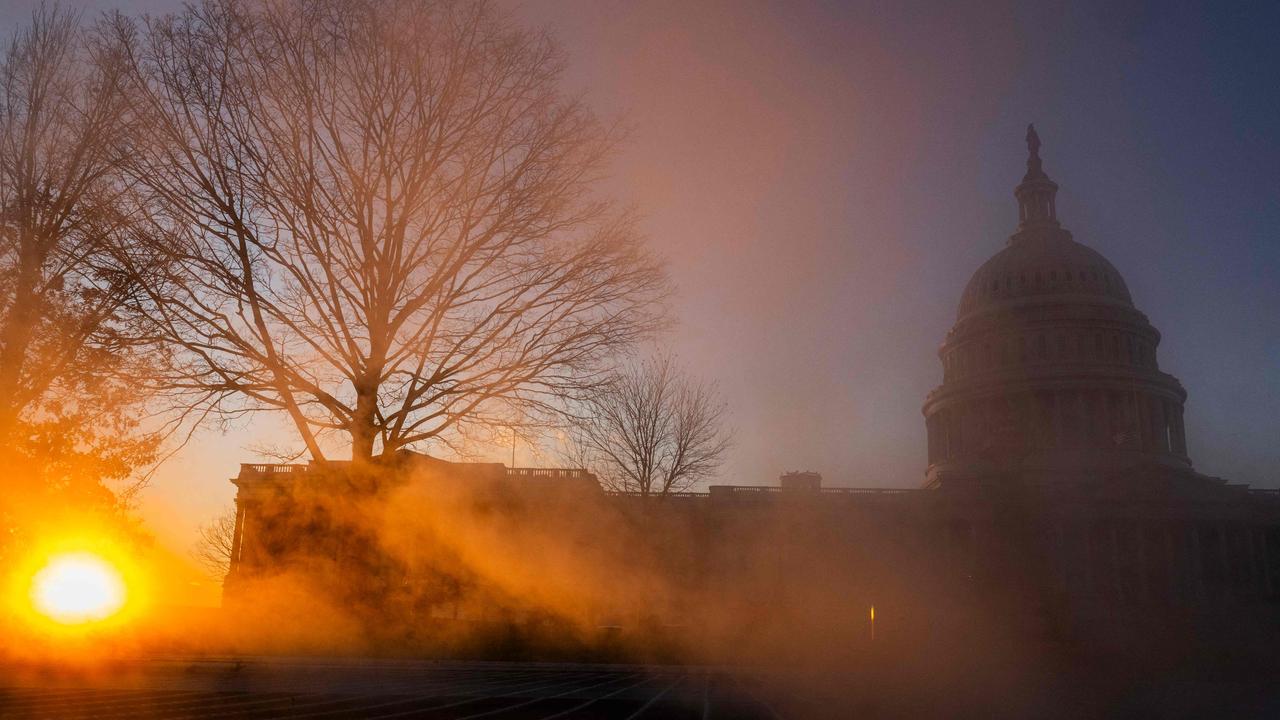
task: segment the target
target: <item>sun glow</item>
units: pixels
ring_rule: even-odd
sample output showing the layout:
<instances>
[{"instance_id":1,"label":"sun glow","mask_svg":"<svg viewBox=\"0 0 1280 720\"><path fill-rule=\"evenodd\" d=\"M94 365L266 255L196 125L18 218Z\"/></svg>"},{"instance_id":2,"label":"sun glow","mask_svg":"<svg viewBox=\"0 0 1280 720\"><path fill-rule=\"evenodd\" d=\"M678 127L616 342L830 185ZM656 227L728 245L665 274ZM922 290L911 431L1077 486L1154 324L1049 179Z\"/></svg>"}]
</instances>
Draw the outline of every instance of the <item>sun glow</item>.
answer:
<instances>
[{"instance_id":1,"label":"sun glow","mask_svg":"<svg viewBox=\"0 0 1280 720\"><path fill-rule=\"evenodd\" d=\"M107 619L120 611L127 599L126 585L121 572L104 558L88 552L73 552L54 556L32 578L30 596L34 607L39 613L60 624L80 624Z\"/></svg>"},{"instance_id":2,"label":"sun glow","mask_svg":"<svg viewBox=\"0 0 1280 720\"><path fill-rule=\"evenodd\" d=\"M14 561L0 572L0 661L10 657L26 660L88 667L134 654L153 633L158 615L154 599L155 555L143 544L99 527L92 520L58 517L46 533L30 535L25 553L14 553Z\"/></svg>"}]
</instances>

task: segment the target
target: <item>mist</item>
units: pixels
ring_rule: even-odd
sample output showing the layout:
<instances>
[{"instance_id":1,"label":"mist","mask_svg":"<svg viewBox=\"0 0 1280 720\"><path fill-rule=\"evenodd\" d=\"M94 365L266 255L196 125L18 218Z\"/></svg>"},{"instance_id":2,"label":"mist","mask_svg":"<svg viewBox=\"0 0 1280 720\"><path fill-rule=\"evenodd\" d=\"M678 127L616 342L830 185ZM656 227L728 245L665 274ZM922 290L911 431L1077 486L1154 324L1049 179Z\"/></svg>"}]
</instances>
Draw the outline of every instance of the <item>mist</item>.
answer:
<instances>
[{"instance_id":1,"label":"mist","mask_svg":"<svg viewBox=\"0 0 1280 720\"><path fill-rule=\"evenodd\" d=\"M7 567L4 660L39 673L68 665L109 684L117 667L160 653L186 659L268 656L700 669L706 698L715 669L795 716L838 715L847 708L917 715L945 697L963 712L1041 710L1069 691L1063 715L1121 709L1141 689L1236 675L1261 687L1274 663L1280 544L1275 435L1280 319L1257 309L1280 305L1277 174L1274 11L999 3L977 8L769 2L203 2L181 7L161 0L70 10L21 3L0 75L0 438L8 463L0 496L0 558Z\"/></svg>"},{"instance_id":2,"label":"mist","mask_svg":"<svg viewBox=\"0 0 1280 720\"><path fill-rule=\"evenodd\" d=\"M213 653L307 653L504 660L727 665L781 669L797 674L772 679L773 692L797 683L841 697L889 697L873 686L882 681L911 686L910 706L965 684L992 693L1048 662L1029 638L1023 587L997 590L973 577L988 565L944 535L927 532L937 518L912 510L909 497L887 493L873 499L794 489L767 494L724 486L707 495L652 497L602 492L590 474L555 470L507 475L503 466L450 464L408 456L397 469L372 474L341 466L286 471L246 465L240 477L243 535L226 585L219 641L200 648L179 639L175 648ZM870 684L849 688L843 679L855 676ZM284 615L307 620L281 624ZM927 644L927 657L911 651Z\"/></svg>"}]
</instances>

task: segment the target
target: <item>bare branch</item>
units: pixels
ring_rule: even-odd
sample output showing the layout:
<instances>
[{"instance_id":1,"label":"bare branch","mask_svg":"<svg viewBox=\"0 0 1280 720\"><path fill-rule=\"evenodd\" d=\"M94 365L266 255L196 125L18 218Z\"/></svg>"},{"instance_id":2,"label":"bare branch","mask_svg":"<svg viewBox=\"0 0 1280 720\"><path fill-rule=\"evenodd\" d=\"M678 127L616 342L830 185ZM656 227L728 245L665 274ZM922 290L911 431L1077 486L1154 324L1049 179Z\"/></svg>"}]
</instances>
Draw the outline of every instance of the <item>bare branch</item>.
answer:
<instances>
[{"instance_id":1,"label":"bare branch","mask_svg":"<svg viewBox=\"0 0 1280 720\"><path fill-rule=\"evenodd\" d=\"M649 496L683 491L717 472L733 438L723 427L726 410L714 386L690 379L677 368L671 356L663 353L629 365L583 397L569 437L566 461L593 471L609 489Z\"/></svg>"},{"instance_id":2,"label":"bare branch","mask_svg":"<svg viewBox=\"0 0 1280 720\"><path fill-rule=\"evenodd\" d=\"M323 458L318 435L336 430L348 437L356 460L467 432L466 427L546 423L566 398L598 380L609 358L665 324L666 271L643 247L632 218L592 192L616 137L581 104L557 91L564 59L547 37L510 28L484 3L441 3L424 0L281 2L252 6L232 0L209 0L182 14L148 24L143 44L126 42L135 31L121 20L116 33L130 50L130 80L154 128L155 146L134 156L133 176L161 209L150 217L156 233L177 239L165 248L166 270L146 278L157 334L177 348L159 385L223 414L264 411L286 413L313 457Z\"/></svg>"},{"instance_id":3,"label":"bare branch","mask_svg":"<svg viewBox=\"0 0 1280 720\"><path fill-rule=\"evenodd\" d=\"M212 577L222 580L228 572L233 552L237 511L233 506L226 509L208 523L201 525L198 531L198 538L191 551L191 555L204 570Z\"/></svg>"}]
</instances>

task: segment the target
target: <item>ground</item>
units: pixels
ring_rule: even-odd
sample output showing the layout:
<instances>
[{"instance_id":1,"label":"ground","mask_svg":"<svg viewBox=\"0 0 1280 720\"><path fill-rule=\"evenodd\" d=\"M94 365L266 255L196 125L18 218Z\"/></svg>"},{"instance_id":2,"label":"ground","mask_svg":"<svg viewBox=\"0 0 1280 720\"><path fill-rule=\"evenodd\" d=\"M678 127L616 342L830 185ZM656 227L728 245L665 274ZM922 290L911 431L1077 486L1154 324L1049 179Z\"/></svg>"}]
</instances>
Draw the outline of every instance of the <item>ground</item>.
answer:
<instances>
[{"instance_id":1,"label":"ground","mask_svg":"<svg viewBox=\"0 0 1280 720\"><path fill-rule=\"evenodd\" d=\"M677 666L384 660L351 658L212 657L151 657L89 672L0 665L0 719L140 718L150 720L177 718L324 718L332 720L359 718L492 718L496 720L579 719L776 720L846 718L1118 718L1280 718L1280 690L1270 671L1244 678L1230 675L1145 679L1092 667L991 676L979 663L950 678L907 677L869 664L856 670L824 671Z\"/></svg>"},{"instance_id":2,"label":"ground","mask_svg":"<svg viewBox=\"0 0 1280 720\"><path fill-rule=\"evenodd\" d=\"M759 694L758 681L748 675L711 669L652 666L468 662L419 662L340 659L241 658L155 658L92 673L7 672L0 686L0 718L332 718L492 718L499 720L558 718L779 718Z\"/></svg>"}]
</instances>

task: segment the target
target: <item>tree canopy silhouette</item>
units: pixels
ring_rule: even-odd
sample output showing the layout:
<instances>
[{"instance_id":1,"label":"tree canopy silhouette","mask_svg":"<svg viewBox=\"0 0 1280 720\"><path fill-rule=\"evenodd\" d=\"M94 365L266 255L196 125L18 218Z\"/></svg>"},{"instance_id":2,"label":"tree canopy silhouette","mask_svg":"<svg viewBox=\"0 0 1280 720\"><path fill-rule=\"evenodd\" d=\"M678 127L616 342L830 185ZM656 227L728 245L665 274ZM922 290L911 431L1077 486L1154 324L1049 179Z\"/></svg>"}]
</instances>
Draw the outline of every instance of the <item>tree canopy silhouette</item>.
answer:
<instances>
[{"instance_id":1,"label":"tree canopy silhouette","mask_svg":"<svg viewBox=\"0 0 1280 720\"><path fill-rule=\"evenodd\" d=\"M714 386L691 378L680 369L670 355L663 354L632 362L619 370L606 382L595 386L585 395L578 409L578 417L569 434L567 459L574 464L591 469L607 489L653 497L688 490L692 485L715 474L732 442L732 434L724 425L726 409Z\"/></svg>"},{"instance_id":2,"label":"tree canopy silhouette","mask_svg":"<svg viewBox=\"0 0 1280 720\"><path fill-rule=\"evenodd\" d=\"M138 251L136 227L138 200L123 168L123 159L134 151L134 138L141 134L126 91L124 57L104 37L81 28L76 13L42 7L10 40L0 68L0 442L7 468L0 506L0 532L8 541L18 526L42 514L31 510L115 512L118 498L141 484L135 471L153 461L159 435L139 428L139 412L146 395L130 381L149 367L151 346L134 310L143 293L137 281L152 259Z\"/></svg>"},{"instance_id":3,"label":"tree canopy silhouette","mask_svg":"<svg viewBox=\"0 0 1280 720\"><path fill-rule=\"evenodd\" d=\"M664 267L643 247L631 216L593 190L618 134L558 88L564 61L548 37L511 28L486 4L417 0L242 3L235 0L207 0L177 16L148 23L145 34L118 18L117 33L130 52L131 76L155 141L134 159L134 176L156 200L151 220L167 265L146 278L157 334L177 348L158 384L224 416L269 410L287 415L313 459L348 441L353 459L362 460L427 441L454 442L471 430L536 423L558 408L563 398L598 380L606 358L663 325Z\"/></svg>"}]
</instances>

